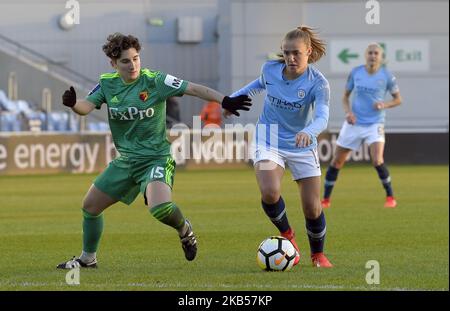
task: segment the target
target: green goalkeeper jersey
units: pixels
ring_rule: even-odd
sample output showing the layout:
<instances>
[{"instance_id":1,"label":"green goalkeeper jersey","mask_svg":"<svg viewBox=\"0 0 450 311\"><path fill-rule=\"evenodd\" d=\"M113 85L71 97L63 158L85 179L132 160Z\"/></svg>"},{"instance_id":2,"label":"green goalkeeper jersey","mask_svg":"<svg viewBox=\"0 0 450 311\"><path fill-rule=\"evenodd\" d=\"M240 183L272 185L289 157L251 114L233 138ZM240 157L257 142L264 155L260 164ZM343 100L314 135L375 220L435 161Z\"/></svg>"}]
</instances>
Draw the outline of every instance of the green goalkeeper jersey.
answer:
<instances>
[{"instance_id":1,"label":"green goalkeeper jersey","mask_svg":"<svg viewBox=\"0 0 450 311\"><path fill-rule=\"evenodd\" d=\"M91 102L99 109L103 103L107 104L109 124L115 146L121 155L130 158L157 158L170 155L170 144L166 135L166 98L173 96L183 96L188 83L175 77L159 71L151 71L147 69L141 69L139 78L130 83L125 83L118 73L105 73L100 76L100 82L88 95L85 99Z\"/></svg>"}]
</instances>

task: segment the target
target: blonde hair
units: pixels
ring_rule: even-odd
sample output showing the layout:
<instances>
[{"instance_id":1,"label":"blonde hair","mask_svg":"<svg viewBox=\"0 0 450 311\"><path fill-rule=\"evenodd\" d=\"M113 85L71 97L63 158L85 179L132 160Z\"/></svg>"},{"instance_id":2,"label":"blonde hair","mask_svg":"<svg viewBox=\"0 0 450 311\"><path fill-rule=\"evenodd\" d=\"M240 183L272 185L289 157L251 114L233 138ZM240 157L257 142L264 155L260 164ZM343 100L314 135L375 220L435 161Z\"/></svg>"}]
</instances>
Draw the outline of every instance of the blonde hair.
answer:
<instances>
[{"instance_id":1,"label":"blonde hair","mask_svg":"<svg viewBox=\"0 0 450 311\"><path fill-rule=\"evenodd\" d=\"M374 47L380 50L381 52L381 59L380 64L382 65L386 65L385 52L384 48L377 42L372 42L368 44L365 50L365 54L366 56L368 52L371 47Z\"/></svg>"},{"instance_id":2,"label":"blonde hair","mask_svg":"<svg viewBox=\"0 0 450 311\"><path fill-rule=\"evenodd\" d=\"M378 48L384 55L384 49L379 43L375 42L371 42L371 44L370 42L366 48L365 53L367 53L369 49L369 48L374 47Z\"/></svg>"},{"instance_id":3,"label":"blonde hair","mask_svg":"<svg viewBox=\"0 0 450 311\"><path fill-rule=\"evenodd\" d=\"M302 25L293 30L289 31L284 37L282 41L298 39L303 40L303 41L307 47L311 47L312 51L308 59L308 63L314 63L320 60L326 53L326 43L318 37L318 33L312 28L308 26ZM283 53L277 54L280 62L284 62Z\"/></svg>"}]
</instances>

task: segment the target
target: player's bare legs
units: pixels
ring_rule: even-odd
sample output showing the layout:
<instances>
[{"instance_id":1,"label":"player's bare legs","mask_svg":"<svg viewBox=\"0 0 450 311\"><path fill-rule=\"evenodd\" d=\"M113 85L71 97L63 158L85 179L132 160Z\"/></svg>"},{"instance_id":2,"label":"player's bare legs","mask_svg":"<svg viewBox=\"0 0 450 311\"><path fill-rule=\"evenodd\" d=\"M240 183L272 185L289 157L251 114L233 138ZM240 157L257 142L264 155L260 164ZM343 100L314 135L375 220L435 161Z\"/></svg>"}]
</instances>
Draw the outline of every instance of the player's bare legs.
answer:
<instances>
[{"instance_id":1,"label":"player's bare legs","mask_svg":"<svg viewBox=\"0 0 450 311\"><path fill-rule=\"evenodd\" d=\"M372 143L369 147L369 150L371 158L372 163L374 167L378 166L384 163L384 149L385 143L383 142L374 142L376 143Z\"/></svg>"},{"instance_id":2,"label":"player's bare legs","mask_svg":"<svg viewBox=\"0 0 450 311\"><path fill-rule=\"evenodd\" d=\"M335 154L330 164L334 167L338 169L341 169L344 165L346 161L352 150L347 148L344 148L340 146L336 146Z\"/></svg>"},{"instance_id":3,"label":"player's bare legs","mask_svg":"<svg viewBox=\"0 0 450 311\"><path fill-rule=\"evenodd\" d=\"M266 160L256 163L255 168L256 177L259 188L261 193L261 197L262 201L268 204L274 204L278 202L281 196L281 181L284 174L284 168L283 168L274 162Z\"/></svg>"},{"instance_id":4,"label":"player's bare legs","mask_svg":"<svg viewBox=\"0 0 450 311\"><path fill-rule=\"evenodd\" d=\"M391 178L388 170L384 163L384 150L385 142L373 142L369 147L372 163L374 167L377 171L379 178L386 192L386 200L384 206L388 208L393 208L397 206L396 200L394 197L391 182Z\"/></svg>"},{"instance_id":5,"label":"player's bare legs","mask_svg":"<svg viewBox=\"0 0 450 311\"><path fill-rule=\"evenodd\" d=\"M153 181L147 185L146 194L149 209L150 208L152 208L162 203L172 201L172 191L170 187L166 184L162 182L158 181Z\"/></svg>"},{"instance_id":6,"label":"player's bare legs","mask_svg":"<svg viewBox=\"0 0 450 311\"><path fill-rule=\"evenodd\" d=\"M83 209L91 215L96 216L100 215L105 209L119 201L112 198L108 195L100 190L92 184L86 195L83 201Z\"/></svg>"},{"instance_id":7,"label":"player's bare legs","mask_svg":"<svg viewBox=\"0 0 450 311\"><path fill-rule=\"evenodd\" d=\"M172 190L166 183L158 181L152 181L147 185L146 192L147 203L151 213L154 217L163 223L177 229L185 255L186 259L190 261L195 258L197 251L197 240L192 230L192 226L189 221L185 219L181 211L172 200Z\"/></svg>"},{"instance_id":8,"label":"player's bare legs","mask_svg":"<svg viewBox=\"0 0 450 311\"><path fill-rule=\"evenodd\" d=\"M272 161L265 160L256 163L255 168L256 178L261 194L261 202L263 209L272 222L278 229L283 237L289 239L296 249L299 255L295 258L294 265L296 265L300 258L300 254L298 246L295 240L295 232L290 226L288 220L284 202L281 196L281 183L284 172L284 168Z\"/></svg>"},{"instance_id":9,"label":"player's bare legs","mask_svg":"<svg viewBox=\"0 0 450 311\"><path fill-rule=\"evenodd\" d=\"M302 179L297 181L299 191L303 210L305 217L311 219L315 219L319 217L322 212L322 208L320 205L320 176L312 177Z\"/></svg>"},{"instance_id":10,"label":"player's bare legs","mask_svg":"<svg viewBox=\"0 0 450 311\"><path fill-rule=\"evenodd\" d=\"M320 202L320 176L315 176L297 180L297 183L300 195L305 218L306 228L311 250L311 258L314 266L319 267L332 267L332 264L328 260L323 253L326 230L326 223L324 214Z\"/></svg>"},{"instance_id":11,"label":"player's bare legs","mask_svg":"<svg viewBox=\"0 0 450 311\"><path fill-rule=\"evenodd\" d=\"M333 188L338 176L340 168L342 169L346 161L352 150L347 148L339 147L341 146L336 146L335 152L332 160L327 170L324 185L324 195L321 204L322 208L329 208L331 205L331 201L330 199Z\"/></svg>"}]
</instances>

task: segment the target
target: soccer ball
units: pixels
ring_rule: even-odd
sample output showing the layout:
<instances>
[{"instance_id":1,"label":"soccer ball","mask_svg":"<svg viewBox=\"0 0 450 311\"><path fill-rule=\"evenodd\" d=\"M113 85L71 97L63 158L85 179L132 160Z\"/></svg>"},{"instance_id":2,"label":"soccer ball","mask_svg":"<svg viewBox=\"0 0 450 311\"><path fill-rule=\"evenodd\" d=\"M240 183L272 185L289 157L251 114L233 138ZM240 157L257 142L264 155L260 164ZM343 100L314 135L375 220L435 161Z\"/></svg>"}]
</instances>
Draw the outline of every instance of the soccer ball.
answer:
<instances>
[{"instance_id":1,"label":"soccer ball","mask_svg":"<svg viewBox=\"0 0 450 311\"><path fill-rule=\"evenodd\" d=\"M294 263L295 258L297 253L292 243L287 239L283 237L279 236L271 236L263 241L258 247L257 258L257 262L260 267L264 270L269 271L287 271L291 269Z\"/></svg>"}]
</instances>

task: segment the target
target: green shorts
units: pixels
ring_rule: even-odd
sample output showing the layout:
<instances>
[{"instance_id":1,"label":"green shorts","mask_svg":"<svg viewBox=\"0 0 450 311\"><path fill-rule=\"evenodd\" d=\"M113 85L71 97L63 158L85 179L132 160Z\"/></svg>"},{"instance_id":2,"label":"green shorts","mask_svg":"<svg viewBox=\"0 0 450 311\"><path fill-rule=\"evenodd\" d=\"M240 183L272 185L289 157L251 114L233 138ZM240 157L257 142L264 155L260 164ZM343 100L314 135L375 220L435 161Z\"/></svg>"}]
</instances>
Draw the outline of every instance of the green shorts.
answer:
<instances>
[{"instance_id":1,"label":"green shorts","mask_svg":"<svg viewBox=\"0 0 450 311\"><path fill-rule=\"evenodd\" d=\"M159 158L153 158L142 160L133 160L124 157L120 157L110 162L107 168L94 180L94 186L111 197L129 205L135 200L140 191L145 196L146 187L150 182L157 181L164 182L172 188L174 180L175 168L176 164L174 160L171 156L166 156Z\"/></svg>"}]
</instances>

